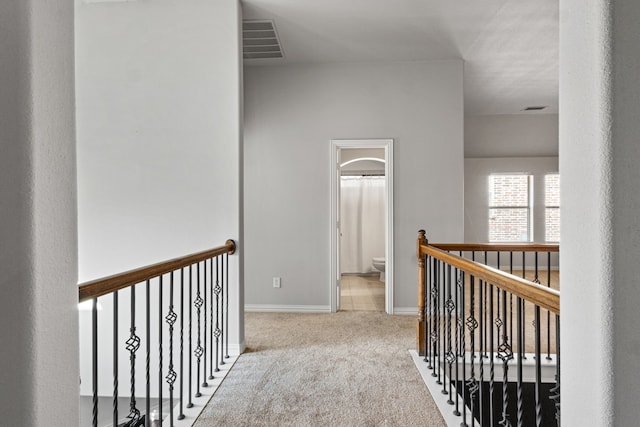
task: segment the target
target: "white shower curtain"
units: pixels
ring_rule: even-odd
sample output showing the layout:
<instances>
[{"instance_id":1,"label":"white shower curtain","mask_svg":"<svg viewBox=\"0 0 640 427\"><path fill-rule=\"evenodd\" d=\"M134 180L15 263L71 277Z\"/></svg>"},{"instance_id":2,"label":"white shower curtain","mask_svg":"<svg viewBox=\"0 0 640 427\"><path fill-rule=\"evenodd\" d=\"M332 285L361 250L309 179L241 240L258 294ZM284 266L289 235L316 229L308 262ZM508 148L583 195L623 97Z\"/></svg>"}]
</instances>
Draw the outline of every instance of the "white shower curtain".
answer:
<instances>
[{"instance_id":1,"label":"white shower curtain","mask_svg":"<svg viewBox=\"0 0 640 427\"><path fill-rule=\"evenodd\" d=\"M341 273L363 273L375 271L372 266L372 257L385 257L385 176L356 177L344 176L341 179L341 228L340 267Z\"/></svg>"}]
</instances>

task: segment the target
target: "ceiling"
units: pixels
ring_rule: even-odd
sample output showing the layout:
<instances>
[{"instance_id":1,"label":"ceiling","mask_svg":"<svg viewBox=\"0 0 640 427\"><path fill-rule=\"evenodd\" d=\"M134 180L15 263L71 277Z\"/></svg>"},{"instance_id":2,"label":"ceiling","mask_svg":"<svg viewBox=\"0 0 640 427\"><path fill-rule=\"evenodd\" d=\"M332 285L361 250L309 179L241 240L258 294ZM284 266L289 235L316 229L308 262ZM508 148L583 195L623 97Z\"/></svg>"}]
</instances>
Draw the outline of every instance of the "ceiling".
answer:
<instances>
[{"instance_id":1,"label":"ceiling","mask_svg":"<svg viewBox=\"0 0 640 427\"><path fill-rule=\"evenodd\" d=\"M530 106L548 106L544 110L525 114L558 113L558 41L559 23L558 0L242 0L244 20L264 19L273 20L284 52L284 59L245 60L246 66L266 66L278 64L357 61L364 62L464 59L464 89L466 114L521 114L524 108Z\"/></svg>"}]
</instances>

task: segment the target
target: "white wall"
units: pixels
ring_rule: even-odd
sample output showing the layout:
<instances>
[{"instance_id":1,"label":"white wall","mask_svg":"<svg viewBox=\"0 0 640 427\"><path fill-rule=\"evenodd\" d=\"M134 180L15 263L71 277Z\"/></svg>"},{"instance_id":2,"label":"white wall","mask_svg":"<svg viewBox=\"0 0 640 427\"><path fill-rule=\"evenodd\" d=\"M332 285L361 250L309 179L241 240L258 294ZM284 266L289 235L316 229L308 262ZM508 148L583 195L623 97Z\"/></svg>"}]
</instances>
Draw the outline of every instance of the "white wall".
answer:
<instances>
[{"instance_id":1,"label":"white wall","mask_svg":"<svg viewBox=\"0 0 640 427\"><path fill-rule=\"evenodd\" d=\"M463 129L462 64L458 61L433 62L292 65L284 67L253 67L245 69L245 218L246 303L285 306L314 306L328 309L330 304L329 256L330 229L330 139L391 138L395 140L394 197L395 307L415 307L417 294L415 244L418 229L426 228L434 240L461 241L463 218ZM272 288L273 276L282 276L282 289Z\"/></svg>"},{"instance_id":2,"label":"white wall","mask_svg":"<svg viewBox=\"0 0 640 427\"><path fill-rule=\"evenodd\" d=\"M155 0L151 2L86 3L76 0L76 68L78 157L79 269L81 282L224 244L229 237L241 243L241 144L242 76L239 37L241 13L237 0L212 1L202 0ZM241 347L243 341L241 252L230 258L231 343Z\"/></svg>"},{"instance_id":3,"label":"white wall","mask_svg":"<svg viewBox=\"0 0 640 427\"><path fill-rule=\"evenodd\" d=\"M49 425L78 426L77 280L76 205L73 78L73 4L71 0L50 2L22 0L0 2L0 272L0 410L0 424L30 427Z\"/></svg>"},{"instance_id":4,"label":"white wall","mask_svg":"<svg viewBox=\"0 0 640 427\"><path fill-rule=\"evenodd\" d=\"M527 113L528 114L505 115L482 115L465 117L465 145L464 150L466 158L491 157L550 157L558 155L558 114L551 114Z\"/></svg>"},{"instance_id":5,"label":"white wall","mask_svg":"<svg viewBox=\"0 0 640 427\"><path fill-rule=\"evenodd\" d=\"M640 147L638 136L640 132L640 87L636 79L640 73L640 33L636 30L640 17L640 2L587 0L560 0L560 7L560 164L563 209L561 238L563 242L560 277L563 286L561 304L562 364L562 417L573 425L612 426L637 425L640 414L638 395L640 391L640 343L638 332L640 328L640 262L640 223L637 218L640 207Z\"/></svg>"}]
</instances>

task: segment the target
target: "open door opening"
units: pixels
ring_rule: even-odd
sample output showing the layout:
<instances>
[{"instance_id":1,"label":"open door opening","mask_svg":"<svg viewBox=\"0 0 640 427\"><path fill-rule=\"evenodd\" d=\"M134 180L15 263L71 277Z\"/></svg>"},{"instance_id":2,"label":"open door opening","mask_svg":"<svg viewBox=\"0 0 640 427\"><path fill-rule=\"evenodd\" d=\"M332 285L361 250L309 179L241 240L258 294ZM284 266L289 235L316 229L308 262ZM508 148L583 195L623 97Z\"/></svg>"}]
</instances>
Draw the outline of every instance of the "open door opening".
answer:
<instances>
[{"instance_id":1,"label":"open door opening","mask_svg":"<svg viewBox=\"0 0 640 427\"><path fill-rule=\"evenodd\" d=\"M392 190L393 140L388 139L372 140L331 140L331 147L331 276L331 309L335 312L342 308L346 310L375 310L393 314L393 203Z\"/></svg>"}]
</instances>

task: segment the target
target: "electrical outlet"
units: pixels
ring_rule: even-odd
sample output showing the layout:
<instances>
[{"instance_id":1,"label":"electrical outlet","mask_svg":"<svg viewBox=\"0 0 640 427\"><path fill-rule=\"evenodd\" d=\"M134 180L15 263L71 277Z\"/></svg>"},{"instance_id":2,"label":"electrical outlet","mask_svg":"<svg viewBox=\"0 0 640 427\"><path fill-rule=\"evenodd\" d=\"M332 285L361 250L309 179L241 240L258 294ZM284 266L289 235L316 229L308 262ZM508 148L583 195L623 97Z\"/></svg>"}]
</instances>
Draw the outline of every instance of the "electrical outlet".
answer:
<instances>
[{"instance_id":1,"label":"electrical outlet","mask_svg":"<svg viewBox=\"0 0 640 427\"><path fill-rule=\"evenodd\" d=\"M281 288L281 278L279 277L273 277L273 287L276 288Z\"/></svg>"}]
</instances>

